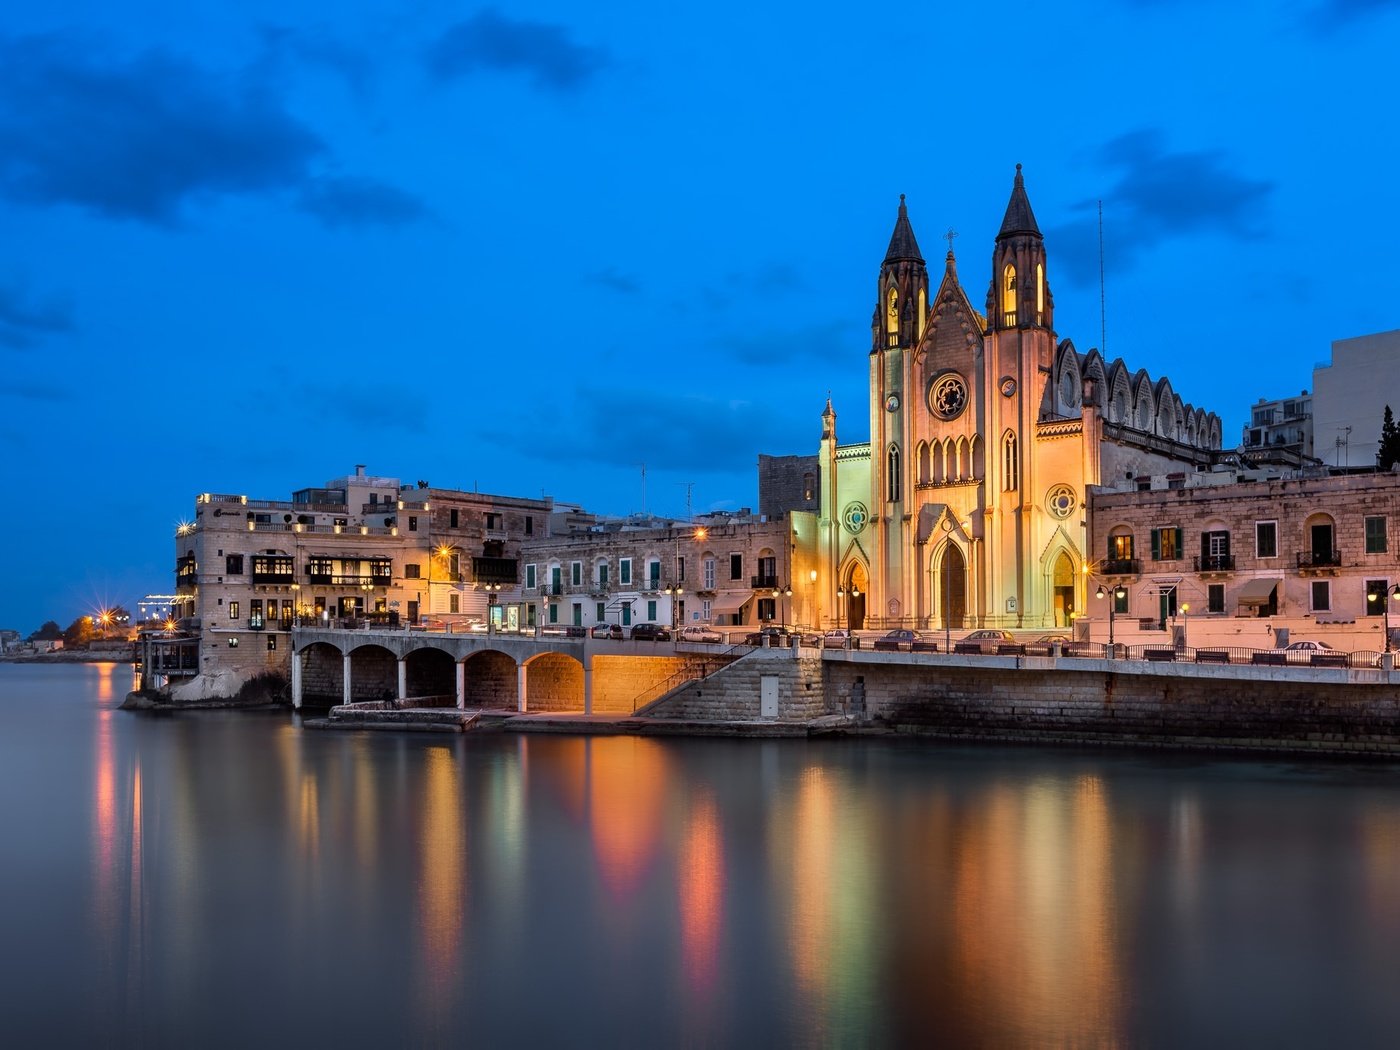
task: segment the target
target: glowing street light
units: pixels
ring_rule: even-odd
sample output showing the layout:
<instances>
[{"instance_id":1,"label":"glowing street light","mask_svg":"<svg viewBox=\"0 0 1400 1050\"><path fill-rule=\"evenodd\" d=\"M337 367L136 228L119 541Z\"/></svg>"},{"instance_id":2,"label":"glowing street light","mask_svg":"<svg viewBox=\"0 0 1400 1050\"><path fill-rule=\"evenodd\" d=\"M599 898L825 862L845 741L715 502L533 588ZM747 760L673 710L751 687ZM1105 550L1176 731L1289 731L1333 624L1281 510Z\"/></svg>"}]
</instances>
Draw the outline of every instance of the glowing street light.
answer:
<instances>
[{"instance_id":1,"label":"glowing street light","mask_svg":"<svg viewBox=\"0 0 1400 1050\"><path fill-rule=\"evenodd\" d=\"M1369 603L1382 602L1383 628L1385 637L1384 646L1384 652L1389 655L1392 651L1389 629L1389 609L1391 601L1400 601L1400 583L1387 593L1381 592L1368 592L1367 599Z\"/></svg>"},{"instance_id":2,"label":"glowing street light","mask_svg":"<svg viewBox=\"0 0 1400 1050\"><path fill-rule=\"evenodd\" d=\"M1112 590L1114 601L1109 603L1109 658L1113 658L1116 651L1114 643L1114 628L1116 608L1116 604L1127 596L1127 591L1120 583ZM1096 598L1101 600L1105 598L1106 594L1104 587L1100 584L1096 591Z\"/></svg>"}]
</instances>

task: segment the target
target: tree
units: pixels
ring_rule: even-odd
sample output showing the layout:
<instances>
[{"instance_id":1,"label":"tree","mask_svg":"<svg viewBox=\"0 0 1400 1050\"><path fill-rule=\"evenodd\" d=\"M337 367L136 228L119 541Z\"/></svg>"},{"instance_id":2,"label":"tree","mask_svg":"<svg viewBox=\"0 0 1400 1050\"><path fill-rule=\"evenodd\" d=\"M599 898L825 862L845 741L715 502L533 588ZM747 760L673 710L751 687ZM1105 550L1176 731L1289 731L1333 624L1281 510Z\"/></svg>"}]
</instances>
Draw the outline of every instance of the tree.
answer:
<instances>
[{"instance_id":1,"label":"tree","mask_svg":"<svg viewBox=\"0 0 1400 1050\"><path fill-rule=\"evenodd\" d=\"M64 635L62 628L54 621L51 620L46 622L29 637L29 641L44 641L61 639Z\"/></svg>"},{"instance_id":2,"label":"tree","mask_svg":"<svg viewBox=\"0 0 1400 1050\"><path fill-rule=\"evenodd\" d=\"M1391 408L1387 403L1384 410L1383 420L1377 453L1378 469L1382 471L1390 471L1400 460L1400 426L1396 426Z\"/></svg>"},{"instance_id":3,"label":"tree","mask_svg":"<svg viewBox=\"0 0 1400 1050\"><path fill-rule=\"evenodd\" d=\"M85 615L78 618L62 633L66 648L72 648L87 645L94 635L94 625L93 616Z\"/></svg>"}]
</instances>

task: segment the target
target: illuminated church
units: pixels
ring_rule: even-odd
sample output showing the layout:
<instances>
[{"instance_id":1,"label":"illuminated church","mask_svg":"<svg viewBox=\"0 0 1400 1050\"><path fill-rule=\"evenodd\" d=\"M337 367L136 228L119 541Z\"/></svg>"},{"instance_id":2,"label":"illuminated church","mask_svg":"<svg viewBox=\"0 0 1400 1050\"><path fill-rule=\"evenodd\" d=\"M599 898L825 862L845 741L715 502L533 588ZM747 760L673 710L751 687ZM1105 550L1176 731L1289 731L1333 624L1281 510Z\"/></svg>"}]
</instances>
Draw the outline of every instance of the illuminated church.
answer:
<instances>
[{"instance_id":1,"label":"illuminated church","mask_svg":"<svg viewBox=\"0 0 1400 1050\"><path fill-rule=\"evenodd\" d=\"M1132 487L1135 478L1207 469L1220 454L1220 417L1183 403L1167 379L1129 371L1121 360L1105 361L1094 348L1083 354L1055 332L1052 267L1018 167L1006 212L994 242L984 314L961 285L952 250L934 289L902 199L877 282L869 367L869 443L844 445L838 439L836 414L828 400L823 416L818 464L820 509L811 554L825 584L824 606L852 626L1067 628L1115 552L1086 550L1086 495L1090 486Z\"/></svg>"}]
</instances>

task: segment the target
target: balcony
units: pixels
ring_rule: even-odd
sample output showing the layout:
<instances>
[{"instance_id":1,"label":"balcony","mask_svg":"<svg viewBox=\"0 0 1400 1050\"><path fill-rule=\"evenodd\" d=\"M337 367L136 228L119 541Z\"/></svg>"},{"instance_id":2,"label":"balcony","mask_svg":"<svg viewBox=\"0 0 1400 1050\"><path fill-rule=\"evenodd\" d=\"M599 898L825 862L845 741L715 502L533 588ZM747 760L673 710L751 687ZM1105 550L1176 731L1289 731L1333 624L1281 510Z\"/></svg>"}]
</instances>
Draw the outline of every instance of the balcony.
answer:
<instances>
[{"instance_id":1,"label":"balcony","mask_svg":"<svg viewBox=\"0 0 1400 1050\"><path fill-rule=\"evenodd\" d=\"M751 577L751 587L755 590L773 590L779 588L779 581L777 575L758 575Z\"/></svg>"},{"instance_id":2,"label":"balcony","mask_svg":"<svg viewBox=\"0 0 1400 1050\"><path fill-rule=\"evenodd\" d=\"M191 556L178 559L175 572L177 589L181 587L197 587L198 579L197 563L194 558Z\"/></svg>"},{"instance_id":3,"label":"balcony","mask_svg":"<svg viewBox=\"0 0 1400 1050\"><path fill-rule=\"evenodd\" d=\"M1233 572L1235 568L1235 556L1230 554L1198 555L1193 560L1194 571L1201 573Z\"/></svg>"},{"instance_id":4,"label":"balcony","mask_svg":"<svg viewBox=\"0 0 1400 1050\"><path fill-rule=\"evenodd\" d=\"M280 572L253 572L251 576L253 585L292 585L295 581L295 573L291 570Z\"/></svg>"},{"instance_id":5,"label":"balcony","mask_svg":"<svg viewBox=\"0 0 1400 1050\"><path fill-rule=\"evenodd\" d=\"M366 584L376 587L386 587L392 585L392 575L384 574L309 574L308 578L311 583L327 584L334 586L343 586L358 587Z\"/></svg>"},{"instance_id":6,"label":"balcony","mask_svg":"<svg viewBox=\"0 0 1400 1050\"><path fill-rule=\"evenodd\" d=\"M1141 559L1131 558L1115 558L1104 561L1101 565L1099 570L1102 575L1110 576L1129 575L1141 575Z\"/></svg>"},{"instance_id":7,"label":"balcony","mask_svg":"<svg viewBox=\"0 0 1400 1050\"><path fill-rule=\"evenodd\" d=\"M512 558L472 557L473 582L480 584L492 583L497 584L514 585L518 579L517 559Z\"/></svg>"},{"instance_id":8,"label":"balcony","mask_svg":"<svg viewBox=\"0 0 1400 1050\"><path fill-rule=\"evenodd\" d=\"M1342 552L1329 550L1297 551L1297 568L1305 569L1339 567L1342 563Z\"/></svg>"}]
</instances>

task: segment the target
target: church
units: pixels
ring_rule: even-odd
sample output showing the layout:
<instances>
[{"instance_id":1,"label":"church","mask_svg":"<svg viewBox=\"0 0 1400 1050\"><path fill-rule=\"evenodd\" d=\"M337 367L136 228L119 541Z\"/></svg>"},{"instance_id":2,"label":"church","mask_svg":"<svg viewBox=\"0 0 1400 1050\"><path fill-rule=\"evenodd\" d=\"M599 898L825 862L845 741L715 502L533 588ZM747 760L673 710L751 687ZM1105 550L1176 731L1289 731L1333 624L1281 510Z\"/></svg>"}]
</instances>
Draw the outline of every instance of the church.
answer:
<instances>
[{"instance_id":1,"label":"church","mask_svg":"<svg viewBox=\"0 0 1400 1050\"><path fill-rule=\"evenodd\" d=\"M817 464L819 509L809 557L826 589L822 604L850 628L1068 628L1114 560L1114 551L1088 551L1086 502L1091 486L1133 487L1134 479L1208 469L1221 453L1221 421L1217 415L1183 403L1168 381L1105 359L1094 348L1082 353L1055 331L1052 267L1018 164L1008 204L992 249L984 312L977 310L961 282L951 248L934 289L903 198L877 279L869 367L869 442L842 445L832 404L825 406Z\"/></svg>"}]
</instances>

